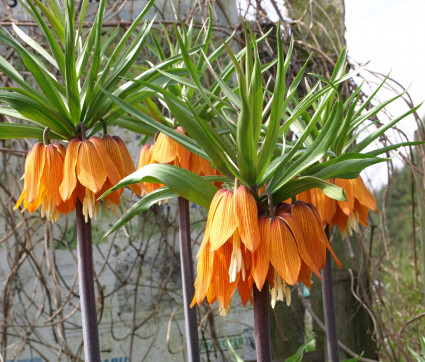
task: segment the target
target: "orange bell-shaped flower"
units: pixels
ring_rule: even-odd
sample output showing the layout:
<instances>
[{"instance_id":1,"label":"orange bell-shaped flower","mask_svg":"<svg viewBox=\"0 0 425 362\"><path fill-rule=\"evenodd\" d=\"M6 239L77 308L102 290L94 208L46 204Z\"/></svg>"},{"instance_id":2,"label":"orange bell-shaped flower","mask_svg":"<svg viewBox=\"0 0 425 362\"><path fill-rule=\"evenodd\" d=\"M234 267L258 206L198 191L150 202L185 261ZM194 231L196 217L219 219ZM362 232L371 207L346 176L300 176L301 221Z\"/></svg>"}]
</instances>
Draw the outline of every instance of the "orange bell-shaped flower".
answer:
<instances>
[{"instance_id":1,"label":"orange bell-shaped flower","mask_svg":"<svg viewBox=\"0 0 425 362\"><path fill-rule=\"evenodd\" d=\"M202 176L210 176L219 175L218 171L213 168L210 162L191 152L170 137L161 132L160 132L156 138L155 144L151 145L145 144L140 151L138 169L151 163L170 164L188 170ZM147 183L143 183L144 193L148 193L159 188L165 186L162 184L145 182ZM175 129L176 131L186 136L186 131L180 126ZM221 183L215 183L217 187L221 187Z\"/></svg>"},{"instance_id":2,"label":"orange bell-shaped flower","mask_svg":"<svg viewBox=\"0 0 425 362\"><path fill-rule=\"evenodd\" d=\"M241 186L236 190L222 189L217 192L211 203L204 237L198 255L197 278L195 282L195 295L192 302L192 306L196 303L200 304L205 297L210 301L220 300L220 310L223 314L228 312L231 299L234 292L239 284L241 289L240 294L244 304L251 299L251 293L253 281L251 274L251 269L252 252L258 248L260 241L260 234L258 224L258 214L256 202L249 190L245 186Z\"/></svg>"},{"instance_id":3,"label":"orange bell-shaped flower","mask_svg":"<svg viewBox=\"0 0 425 362\"><path fill-rule=\"evenodd\" d=\"M21 195L15 206L16 210L23 202L23 207L22 212L27 210L32 214L41 204L41 217L46 216L50 221L54 222L59 218L61 214L71 212L75 206L68 202L63 200L59 192L59 186L62 181L64 159L66 151L63 145L56 143L45 146L43 143L37 142L26 157L25 166L24 187Z\"/></svg>"},{"instance_id":4,"label":"orange bell-shaped flower","mask_svg":"<svg viewBox=\"0 0 425 362\"><path fill-rule=\"evenodd\" d=\"M331 179L327 181L343 188L346 194L347 201L343 201L335 200L326 196L321 189L317 188L311 189L297 195L297 199L306 202L310 203L315 206L324 224L330 226L337 225L342 236L351 235L353 231L357 231L359 223L364 226L368 226L368 221L369 209L378 213L376 206L375 199L364 183L362 178L359 176L355 179Z\"/></svg>"}]
</instances>

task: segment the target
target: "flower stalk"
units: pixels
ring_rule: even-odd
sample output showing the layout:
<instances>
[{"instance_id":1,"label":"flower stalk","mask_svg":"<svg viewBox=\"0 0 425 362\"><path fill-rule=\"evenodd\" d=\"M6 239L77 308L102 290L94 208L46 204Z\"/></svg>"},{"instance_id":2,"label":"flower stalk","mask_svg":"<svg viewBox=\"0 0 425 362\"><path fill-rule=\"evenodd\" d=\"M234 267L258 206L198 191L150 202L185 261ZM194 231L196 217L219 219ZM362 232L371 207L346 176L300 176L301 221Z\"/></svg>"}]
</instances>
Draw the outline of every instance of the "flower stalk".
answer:
<instances>
[{"instance_id":1,"label":"flower stalk","mask_svg":"<svg viewBox=\"0 0 425 362\"><path fill-rule=\"evenodd\" d=\"M269 316L269 306L270 306L268 281L266 281L261 291L254 285L253 291L254 305L254 323L255 331L256 353L258 362L272 362L271 353L270 333Z\"/></svg>"},{"instance_id":2,"label":"flower stalk","mask_svg":"<svg viewBox=\"0 0 425 362\"><path fill-rule=\"evenodd\" d=\"M190 239L190 226L189 205L189 201L182 197L178 197L179 233L179 238L181 262L181 269L182 281L183 297L185 321L185 328L187 345L188 359L189 362L196 362L200 361L199 343L198 334L196 308L190 308L191 301L195 293L192 251Z\"/></svg>"},{"instance_id":3,"label":"flower stalk","mask_svg":"<svg viewBox=\"0 0 425 362\"><path fill-rule=\"evenodd\" d=\"M328 361L333 362L339 362L340 360L339 355L337 333L334 301L332 283L331 257L330 251L326 249L326 262L324 267L322 271L322 293L324 313L326 337L327 350L328 354ZM329 226L327 226L325 230L327 236L329 239Z\"/></svg>"},{"instance_id":4,"label":"flower stalk","mask_svg":"<svg viewBox=\"0 0 425 362\"><path fill-rule=\"evenodd\" d=\"M91 218L86 222L83 213L83 206L79 199L77 199L76 210L77 244L80 300L85 358L85 362L100 362L100 354L98 330L95 298L94 283L93 257L92 252L92 241Z\"/></svg>"}]
</instances>

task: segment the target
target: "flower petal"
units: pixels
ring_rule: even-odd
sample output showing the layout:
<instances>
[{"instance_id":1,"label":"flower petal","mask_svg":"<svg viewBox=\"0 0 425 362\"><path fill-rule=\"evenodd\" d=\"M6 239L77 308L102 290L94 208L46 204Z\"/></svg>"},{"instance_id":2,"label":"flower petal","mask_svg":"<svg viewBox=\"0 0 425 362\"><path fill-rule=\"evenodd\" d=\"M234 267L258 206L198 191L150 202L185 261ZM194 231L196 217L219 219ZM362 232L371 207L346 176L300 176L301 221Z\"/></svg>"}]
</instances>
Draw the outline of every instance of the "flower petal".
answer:
<instances>
[{"instance_id":1,"label":"flower petal","mask_svg":"<svg viewBox=\"0 0 425 362\"><path fill-rule=\"evenodd\" d=\"M322 263L322 258L318 258L317 257L318 261L311 257L311 246L309 249L307 246L308 240L306 240L306 236L302 229L302 225L295 219L295 217L287 213L278 214L285 222L289 228L293 235L296 241L298 247L298 251L301 258L318 277L320 280L321 276L320 273L320 269L317 265Z\"/></svg>"},{"instance_id":2,"label":"flower petal","mask_svg":"<svg viewBox=\"0 0 425 362\"><path fill-rule=\"evenodd\" d=\"M91 191L91 192L96 193L100 191L108 176L105 170L102 162L97 152L94 144L89 140L85 140L81 142L80 148L78 154L78 159L76 169L77 173L77 177L80 183Z\"/></svg>"},{"instance_id":3,"label":"flower petal","mask_svg":"<svg viewBox=\"0 0 425 362\"><path fill-rule=\"evenodd\" d=\"M45 160L45 146L43 143L37 142L26 158L25 169L24 188L26 192L26 198L29 204L33 203L39 196L40 194L40 183L42 174L44 170Z\"/></svg>"},{"instance_id":4,"label":"flower petal","mask_svg":"<svg viewBox=\"0 0 425 362\"><path fill-rule=\"evenodd\" d=\"M66 153L64 163L63 179L61 184L59 188L60 194L63 200L68 200L71 196L77 184L76 169L77 162L79 149L81 145L81 140L74 138L69 141Z\"/></svg>"},{"instance_id":5,"label":"flower petal","mask_svg":"<svg viewBox=\"0 0 425 362\"><path fill-rule=\"evenodd\" d=\"M316 227L318 237L322 243L330 252L338 266L341 268L341 263L337 257L332 249L329 241L322 227L320 217L317 211L314 207L313 205L306 204L309 207L313 214L316 221L316 223L312 222Z\"/></svg>"},{"instance_id":6,"label":"flower petal","mask_svg":"<svg viewBox=\"0 0 425 362\"><path fill-rule=\"evenodd\" d=\"M300 272L298 278L298 282L301 283L302 281L307 288L311 289L311 270L309 266L302 260L301 261L301 265Z\"/></svg>"},{"instance_id":7,"label":"flower petal","mask_svg":"<svg viewBox=\"0 0 425 362\"><path fill-rule=\"evenodd\" d=\"M347 216L351 214L353 210L354 204L354 200L353 185L352 180L348 179L337 179L339 178L335 179L335 184L345 190L347 201L337 201L341 209Z\"/></svg>"},{"instance_id":8,"label":"flower petal","mask_svg":"<svg viewBox=\"0 0 425 362\"><path fill-rule=\"evenodd\" d=\"M209 243L207 243L203 249L198 261L197 270L197 277L195 283L195 293L196 301L198 305L202 303L203 299L207 296L208 290L210 285L213 272L212 268L214 260L214 253L211 252ZM192 301L192 307L194 304Z\"/></svg>"},{"instance_id":9,"label":"flower petal","mask_svg":"<svg viewBox=\"0 0 425 362\"><path fill-rule=\"evenodd\" d=\"M293 286L297 282L300 269L301 263L296 242L294 237L284 221L279 217L274 217L271 222L270 233L270 247L269 251L270 261L275 269L285 282Z\"/></svg>"},{"instance_id":10,"label":"flower petal","mask_svg":"<svg viewBox=\"0 0 425 362\"><path fill-rule=\"evenodd\" d=\"M291 206L291 214L295 219L301 230L303 237L304 244L307 250L307 252L314 264L310 265L309 261L304 258L305 263L316 273L324 267L325 250L318 236L319 230L317 229L314 215L310 209L302 201L298 201Z\"/></svg>"},{"instance_id":11,"label":"flower petal","mask_svg":"<svg viewBox=\"0 0 425 362\"><path fill-rule=\"evenodd\" d=\"M108 178L114 187L121 179L121 177L117 168L109 156L105 147L101 139L97 137L91 137L89 141L94 145L97 153L100 159ZM121 194L123 191L121 188ZM131 162L132 164L132 159Z\"/></svg>"},{"instance_id":12,"label":"flower petal","mask_svg":"<svg viewBox=\"0 0 425 362\"><path fill-rule=\"evenodd\" d=\"M238 284L240 276L240 273L238 273L234 282L230 283L229 274L228 272L230 264L230 260L232 251L232 247L231 243L226 243L214 253L213 270L211 281L213 285L214 290L218 300L219 300L220 304L223 309L229 304Z\"/></svg>"},{"instance_id":13,"label":"flower petal","mask_svg":"<svg viewBox=\"0 0 425 362\"><path fill-rule=\"evenodd\" d=\"M156 162L161 163L172 163L176 159L177 155L178 143L169 137L162 133L159 133L154 145L152 146L154 147L150 163Z\"/></svg>"},{"instance_id":14,"label":"flower petal","mask_svg":"<svg viewBox=\"0 0 425 362\"><path fill-rule=\"evenodd\" d=\"M224 190L223 195L217 203L214 213L212 217L212 221L209 235L211 244L211 250L214 251L221 247L232 235L235 231L237 227L237 223L236 218L234 214L233 195L233 191L226 189L221 189ZM221 191L220 190L216 195Z\"/></svg>"},{"instance_id":15,"label":"flower petal","mask_svg":"<svg viewBox=\"0 0 425 362\"><path fill-rule=\"evenodd\" d=\"M46 146L46 158L45 169L43 175L43 179L48 196L53 200L56 205L58 205L62 202L62 198L60 194L59 189L63 179L63 172L64 160L60 150L56 144L51 144Z\"/></svg>"},{"instance_id":16,"label":"flower petal","mask_svg":"<svg viewBox=\"0 0 425 362\"><path fill-rule=\"evenodd\" d=\"M248 188L242 185L234 193L234 212L237 221L239 233L242 241L250 251L255 251L259 244L260 240L260 236L258 224L258 211L256 201L248 189Z\"/></svg>"},{"instance_id":17,"label":"flower petal","mask_svg":"<svg viewBox=\"0 0 425 362\"><path fill-rule=\"evenodd\" d=\"M211 226L213 221L216 209L219 202L226 192L226 189L220 189L214 196L211 202L208 214L207 222L206 227L201 245L197 255L197 260L203 251L202 249L204 248L209 241L210 237Z\"/></svg>"},{"instance_id":18,"label":"flower petal","mask_svg":"<svg viewBox=\"0 0 425 362\"><path fill-rule=\"evenodd\" d=\"M271 218L263 215L258 220L259 225L260 237L260 242L258 248L253 252L252 257L252 276L258 289L261 291L267 276L268 271L270 262L269 259L270 230Z\"/></svg>"},{"instance_id":19,"label":"flower petal","mask_svg":"<svg viewBox=\"0 0 425 362\"><path fill-rule=\"evenodd\" d=\"M375 200L372 194L369 190L364 183L363 179L360 176L353 180L352 180L354 192L354 196L360 204L365 206L374 211L378 213Z\"/></svg>"},{"instance_id":20,"label":"flower petal","mask_svg":"<svg viewBox=\"0 0 425 362\"><path fill-rule=\"evenodd\" d=\"M120 150L121 156L123 160L124 166L124 174L123 178L131 174L136 171L136 169L132 158L124 142L121 138L117 136L112 137L117 144ZM142 191L142 188L140 184L131 184L133 185L129 185L129 187L135 194L140 195Z\"/></svg>"}]
</instances>

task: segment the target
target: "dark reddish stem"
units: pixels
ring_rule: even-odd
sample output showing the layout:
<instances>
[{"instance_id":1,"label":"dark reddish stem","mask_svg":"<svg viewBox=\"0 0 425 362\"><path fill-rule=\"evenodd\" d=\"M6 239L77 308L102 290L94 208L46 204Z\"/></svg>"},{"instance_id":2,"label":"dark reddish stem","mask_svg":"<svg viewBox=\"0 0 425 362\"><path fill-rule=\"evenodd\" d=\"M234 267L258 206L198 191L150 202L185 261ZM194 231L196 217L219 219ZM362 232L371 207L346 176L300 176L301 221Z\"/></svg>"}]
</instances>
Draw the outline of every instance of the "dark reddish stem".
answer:
<instances>
[{"instance_id":1,"label":"dark reddish stem","mask_svg":"<svg viewBox=\"0 0 425 362\"><path fill-rule=\"evenodd\" d=\"M255 331L256 353L258 362L271 362L272 358L271 357L270 329L269 320L269 307L270 303L269 298L269 289L267 281L260 292L254 284L253 290L254 304L254 321Z\"/></svg>"},{"instance_id":2,"label":"dark reddish stem","mask_svg":"<svg viewBox=\"0 0 425 362\"><path fill-rule=\"evenodd\" d=\"M331 258L330 250L326 250L326 262L324 267L322 271L322 293L324 313L328 358L327 360L331 362L340 362L339 354L337 334L335 312L333 292L332 281ZM325 231L328 238L329 238L329 226L327 226Z\"/></svg>"},{"instance_id":3,"label":"dark reddish stem","mask_svg":"<svg viewBox=\"0 0 425 362\"><path fill-rule=\"evenodd\" d=\"M190 228L189 201L182 197L178 197L179 232L179 236L181 263L182 284L185 322L185 328L189 362L196 362L200 361L200 357L196 308L189 308L195 292L194 287L194 282L193 261L190 237Z\"/></svg>"},{"instance_id":4,"label":"dark reddish stem","mask_svg":"<svg viewBox=\"0 0 425 362\"><path fill-rule=\"evenodd\" d=\"M77 237L78 267L79 281L80 300L85 358L85 362L100 362L100 354L98 330L95 298L94 283L93 257L92 250L92 238L91 221L89 217L87 224L85 222L81 203L77 198L76 213Z\"/></svg>"}]
</instances>

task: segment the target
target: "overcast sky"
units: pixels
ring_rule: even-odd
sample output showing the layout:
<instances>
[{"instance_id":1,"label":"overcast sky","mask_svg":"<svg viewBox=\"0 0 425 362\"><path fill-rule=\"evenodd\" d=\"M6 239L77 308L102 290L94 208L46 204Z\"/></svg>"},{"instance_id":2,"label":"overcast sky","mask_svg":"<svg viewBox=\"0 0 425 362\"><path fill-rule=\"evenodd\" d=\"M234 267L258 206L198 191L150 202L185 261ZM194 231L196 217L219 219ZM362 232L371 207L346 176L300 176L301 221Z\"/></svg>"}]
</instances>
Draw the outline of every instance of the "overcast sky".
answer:
<instances>
[{"instance_id":1,"label":"overcast sky","mask_svg":"<svg viewBox=\"0 0 425 362\"><path fill-rule=\"evenodd\" d=\"M415 102L419 103L425 100L425 0L346 0L346 25L347 29L346 36L347 44L350 56L357 61L362 62L370 61L368 68L387 74L391 70L391 76L406 87L410 86L409 90ZM421 114L425 113L423 109Z\"/></svg>"},{"instance_id":2,"label":"overcast sky","mask_svg":"<svg viewBox=\"0 0 425 362\"><path fill-rule=\"evenodd\" d=\"M409 91L416 105L425 100L425 0L345 0L346 10L346 33L347 47L351 58L361 63L369 61L368 69L386 74L391 71L391 76L405 87L409 87ZM370 168L368 173L373 179L373 184L377 186L385 181L385 171L383 167ZM403 130L412 136L417 125L411 120L401 121ZM401 102L395 107L391 108L391 112L395 117L407 110ZM425 105L418 110L422 117L425 113ZM384 94L381 100L386 99Z\"/></svg>"}]
</instances>

